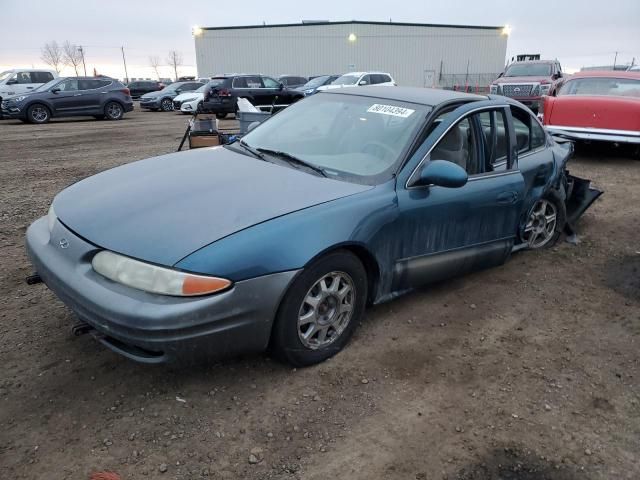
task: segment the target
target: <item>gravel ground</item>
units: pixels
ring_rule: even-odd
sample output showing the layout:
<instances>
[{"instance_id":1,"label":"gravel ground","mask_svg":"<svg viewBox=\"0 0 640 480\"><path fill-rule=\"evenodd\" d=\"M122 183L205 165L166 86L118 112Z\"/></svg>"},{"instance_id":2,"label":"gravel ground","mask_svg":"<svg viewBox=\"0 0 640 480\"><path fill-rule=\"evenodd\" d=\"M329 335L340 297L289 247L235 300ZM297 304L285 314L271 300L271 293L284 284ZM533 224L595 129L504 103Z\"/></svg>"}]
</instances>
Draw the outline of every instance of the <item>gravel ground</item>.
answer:
<instances>
[{"instance_id":1,"label":"gravel ground","mask_svg":"<svg viewBox=\"0 0 640 480\"><path fill-rule=\"evenodd\" d=\"M10 479L88 479L93 471L119 472L123 480L144 478L285 479L522 479L529 480L640 479L640 371L638 349L640 342L640 187L640 163L619 149L584 146L571 163L572 172L590 178L606 192L579 223L580 245L561 243L548 251L516 253L506 265L441 284L371 309L346 350L328 362L297 371L261 355L211 365L187 368L137 365L103 348L89 336L73 337L69 331L75 317L42 285L28 287L22 279L32 271L24 253L23 238L28 223L45 214L53 195L70 183L110 167L175 150L187 119L177 113L134 112L119 122L72 119L39 126L0 121L0 272L0 477Z\"/></svg>"}]
</instances>

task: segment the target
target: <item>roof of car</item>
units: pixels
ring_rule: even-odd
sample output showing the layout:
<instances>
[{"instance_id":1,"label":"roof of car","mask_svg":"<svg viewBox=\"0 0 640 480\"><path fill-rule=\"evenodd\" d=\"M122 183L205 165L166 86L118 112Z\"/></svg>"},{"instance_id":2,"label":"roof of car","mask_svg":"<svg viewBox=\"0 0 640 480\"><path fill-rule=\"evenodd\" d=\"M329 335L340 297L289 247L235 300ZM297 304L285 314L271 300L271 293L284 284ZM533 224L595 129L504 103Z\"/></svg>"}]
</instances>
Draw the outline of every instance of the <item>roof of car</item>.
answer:
<instances>
[{"instance_id":1,"label":"roof of car","mask_svg":"<svg viewBox=\"0 0 640 480\"><path fill-rule=\"evenodd\" d=\"M640 79L640 72L628 71L620 71L616 70L614 71L586 71L578 72L572 75L571 75L570 79L581 78L604 77L617 78Z\"/></svg>"},{"instance_id":2,"label":"roof of car","mask_svg":"<svg viewBox=\"0 0 640 480\"><path fill-rule=\"evenodd\" d=\"M514 64L543 64L556 63L559 61L555 60L522 60L524 61L519 61L510 63L508 66L510 66Z\"/></svg>"},{"instance_id":3,"label":"roof of car","mask_svg":"<svg viewBox=\"0 0 640 480\"><path fill-rule=\"evenodd\" d=\"M362 96L414 103L432 106L438 105L444 102L457 99L464 100L485 100L489 97L478 95L470 94L448 90L428 88L412 87L380 86L364 86L355 88L340 88L323 91L322 94L341 94Z\"/></svg>"},{"instance_id":4,"label":"roof of car","mask_svg":"<svg viewBox=\"0 0 640 480\"><path fill-rule=\"evenodd\" d=\"M342 74L341 76L361 76L367 74L378 74L391 75L387 72L375 71L363 71L359 72L350 72Z\"/></svg>"}]
</instances>

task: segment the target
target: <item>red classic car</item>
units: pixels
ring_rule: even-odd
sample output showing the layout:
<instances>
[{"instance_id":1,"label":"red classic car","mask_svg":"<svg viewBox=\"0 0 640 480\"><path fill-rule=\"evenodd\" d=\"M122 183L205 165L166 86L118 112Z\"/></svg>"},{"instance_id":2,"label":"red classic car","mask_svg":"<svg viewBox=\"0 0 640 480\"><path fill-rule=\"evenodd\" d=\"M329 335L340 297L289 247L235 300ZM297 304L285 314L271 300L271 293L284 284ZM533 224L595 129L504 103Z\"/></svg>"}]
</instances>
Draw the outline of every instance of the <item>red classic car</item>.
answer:
<instances>
[{"instance_id":1,"label":"red classic car","mask_svg":"<svg viewBox=\"0 0 640 480\"><path fill-rule=\"evenodd\" d=\"M640 72L608 71L591 71L574 74L559 90L556 96L545 97L542 114L544 126L553 134L575 140L588 140L640 144Z\"/></svg>"}]
</instances>

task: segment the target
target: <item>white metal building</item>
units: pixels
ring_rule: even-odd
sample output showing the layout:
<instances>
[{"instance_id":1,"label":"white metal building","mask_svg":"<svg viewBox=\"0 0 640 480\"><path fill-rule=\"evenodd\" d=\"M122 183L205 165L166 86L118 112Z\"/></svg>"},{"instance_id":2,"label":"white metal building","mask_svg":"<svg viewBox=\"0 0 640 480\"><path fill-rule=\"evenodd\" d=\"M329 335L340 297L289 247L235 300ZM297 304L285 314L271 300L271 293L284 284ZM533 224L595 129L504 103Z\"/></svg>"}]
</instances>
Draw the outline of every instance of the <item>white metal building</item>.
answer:
<instances>
[{"instance_id":1,"label":"white metal building","mask_svg":"<svg viewBox=\"0 0 640 480\"><path fill-rule=\"evenodd\" d=\"M339 22L315 22L311 23L201 28L194 32L198 76L203 77L232 72L259 73L275 76L282 74L309 76L345 73L349 71L379 70L391 73L399 85L412 86L441 86L488 85L504 67L508 36L503 33L503 27L352 21Z\"/></svg>"}]
</instances>

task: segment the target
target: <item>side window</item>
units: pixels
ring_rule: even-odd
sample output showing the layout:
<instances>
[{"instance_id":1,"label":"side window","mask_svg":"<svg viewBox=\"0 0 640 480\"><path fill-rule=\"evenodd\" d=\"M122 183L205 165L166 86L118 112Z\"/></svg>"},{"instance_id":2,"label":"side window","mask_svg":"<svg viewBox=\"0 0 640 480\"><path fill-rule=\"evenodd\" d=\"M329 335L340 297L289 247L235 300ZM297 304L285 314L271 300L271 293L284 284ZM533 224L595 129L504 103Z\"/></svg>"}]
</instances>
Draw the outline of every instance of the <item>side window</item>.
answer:
<instances>
[{"instance_id":1,"label":"side window","mask_svg":"<svg viewBox=\"0 0 640 480\"><path fill-rule=\"evenodd\" d=\"M490 111L479 112L478 116L482 130L483 137L485 162L484 171L487 172L505 170L507 169L508 137L508 129L503 110L492 110Z\"/></svg>"},{"instance_id":2,"label":"side window","mask_svg":"<svg viewBox=\"0 0 640 480\"><path fill-rule=\"evenodd\" d=\"M112 83L111 80L84 79L78 81L78 90L89 90L98 89L106 86Z\"/></svg>"},{"instance_id":3,"label":"side window","mask_svg":"<svg viewBox=\"0 0 640 480\"><path fill-rule=\"evenodd\" d=\"M478 157L478 150L472 125L472 123L469 118L464 118L451 128L432 150L430 154L430 160L443 160L458 164L467 171L468 175L473 175L480 172Z\"/></svg>"},{"instance_id":4,"label":"side window","mask_svg":"<svg viewBox=\"0 0 640 480\"><path fill-rule=\"evenodd\" d=\"M16 79L18 84L28 84L33 83L31 77L31 73L29 72L18 72L17 75Z\"/></svg>"},{"instance_id":5,"label":"side window","mask_svg":"<svg viewBox=\"0 0 640 480\"><path fill-rule=\"evenodd\" d=\"M273 79L269 77L262 77L262 80L265 88L270 88L272 89L279 88L280 83Z\"/></svg>"},{"instance_id":6,"label":"side window","mask_svg":"<svg viewBox=\"0 0 640 480\"><path fill-rule=\"evenodd\" d=\"M253 77L245 77L246 83L248 88L263 88L262 82L260 78L261 77L255 77L251 76Z\"/></svg>"},{"instance_id":7,"label":"side window","mask_svg":"<svg viewBox=\"0 0 640 480\"><path fill-rule=\"evenodd\" d=\"M290 83L290 78L288 77L282 77L281 76L280 81L283 85L288 86ZM265 82L265 87L270 88L266 86L266 83Z\"/></svg>"},{"instance_id":8,"label":"side window","mask_svg":"<svg viewBox=\"0 0 640 480\"><path fill-rule=\"evenodd\" d=\"M53 80L53 75L49 72L31 72L31 75L32 83L46 83L52 80Z\"/></svg>"},{"instance_id":9,"label":"side window","mask_svg":"<svg viewBox=\"0 0 640 480\"><path fill-rule=\"evenodd\" d=\"M67 92L70 91L77 91L79 88L77 79L70 79L57 84L55 88L61 89L59 90L61 91Z\"/></svg>"},{"instance_id":10,"label":"side window","mask_svg":"<svg viewBox=\"0 0 640 480\"><path fill-rule=\"evenodd\" d=\"M233 88L247 88L247 84L246 79L245 77L235 77L233 81Z\"/></svg>"},{"instance_id":11,"label":"side window","mask_svg":"<svg viewBox=\"0 0 640 480\"><path fill-rule=\"evenodd\" d=\"M528 112L518 107L511 106L511 111L515 131L518 153L521 154L537 149L545 144L546 136L544 131L536 119Z\"/></svg>"}]
</instances>

